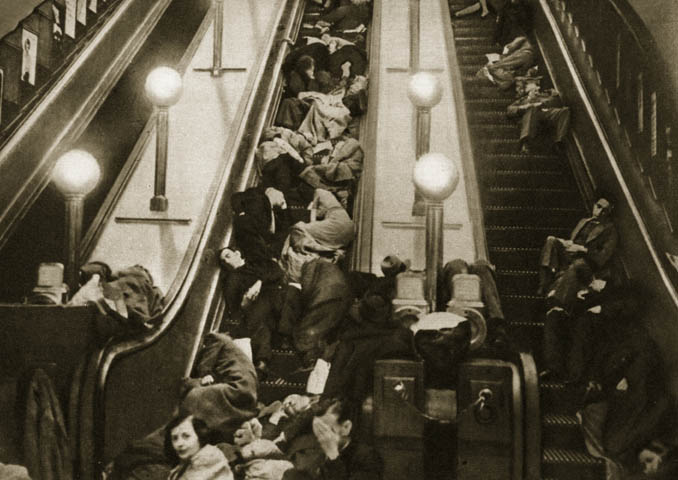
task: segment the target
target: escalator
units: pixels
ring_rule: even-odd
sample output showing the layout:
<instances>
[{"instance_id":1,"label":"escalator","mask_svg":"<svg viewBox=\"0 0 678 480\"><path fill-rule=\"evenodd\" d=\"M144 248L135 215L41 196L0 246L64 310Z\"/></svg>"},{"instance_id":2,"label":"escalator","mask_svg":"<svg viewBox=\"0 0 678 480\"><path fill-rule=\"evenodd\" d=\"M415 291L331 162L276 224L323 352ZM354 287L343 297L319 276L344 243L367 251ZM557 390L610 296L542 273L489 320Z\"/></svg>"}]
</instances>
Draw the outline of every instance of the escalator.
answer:
<instances>
[{"instance_id":1,"label":"escalator","mask_svg":"<svg viewBox=\"0 0 678 480\"><path fill-rule=\"evenodd\" d=\"M64 204L61 194L49 182L50 170L60 153L73 148L84 149L94 155L101 167L102 179L85 201L83 232L95 222L97 213L119 175L123 171L138 138L152 113L152 105L143 96L143 79L153 65L160 63L181 69L182 57L210 7L211 1L164 0L155 4L130 2L123 5L112 1L100 10L99 23L91 26L88 35L80 39L82 44L67 57L74 65L65 65L44 82L36 97L15 120L15 130L2 132L0 140L0 175L5 179L0 197L0 270L15 280L0 286L0 302L20 303L35 284L35 273L40 262L63 261L63 249L65 234L63 230ZM9 83L8 71L5 66L6 87ZM123 28L119 26L120 21L128 25Z\"/></svg>"},{"instance_id":2,"label":"escalator","mask_svg":"<svg viewBox=\"0 0 678 480\"><path fill-rule=\"evenodd\" d=\"M546 236L554 235L566 238L578 219L586 216L585 203L567 158L551 151L535 150L528 154L519 153L519 126L506 117L506 107L514 101L513 91L501 91L484 79L477 78L475 74L487 61L485 54L495 51L492 38L494 22L476 15L452 21L482 199L489 259L497 268L497 284L512 339L522 351L541 352L543 306L541 299L537 296L539 253ZM586 453L576 417L577 404L569 395L563 383L540 384L542 431L542 477L558 479L585 478L604 478L604 464ZM453 11L463 8L466 2L451 0L449 5Z\"/></svg>"}]
</instances>

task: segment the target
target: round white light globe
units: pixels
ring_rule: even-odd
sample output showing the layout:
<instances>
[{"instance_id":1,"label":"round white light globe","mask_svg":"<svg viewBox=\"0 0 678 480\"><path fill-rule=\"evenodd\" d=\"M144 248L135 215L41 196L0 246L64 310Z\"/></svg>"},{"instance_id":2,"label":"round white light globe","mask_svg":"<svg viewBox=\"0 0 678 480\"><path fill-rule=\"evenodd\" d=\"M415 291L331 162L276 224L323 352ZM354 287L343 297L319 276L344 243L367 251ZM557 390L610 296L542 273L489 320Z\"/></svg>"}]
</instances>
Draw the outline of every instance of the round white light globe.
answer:
<instances>
[{"instance_id":1,"label":"round white light globe","mask_svg":"<svg viewBox=\"0 0 678 480\"><path fill-rule=\"evenodd\" d=\"M162 66L156 68L147 75L145 85L145 91L148 98L154 105L162 107L168 107L174 105L180 98L182 91L182 79L180 74L175 70L169 67Z\"/></svg>"},{"instance_id":2,"label":"round white light globe","mask_svg":"<svg viewBox=\"0 0 678 480\"><path fill-rule=\"evenodd\" d=\"M433 152L422 155L416 162L413 173L413 181L416 188L426 199L434 201L442 201L449 197L454 191L459 181L459 174L455 164L443 154Z\"/></svg>"},{"instance_id":3,"label":"round white light globe","mask_svg":"<svg viewBox=\"0 0 678 480\"><path fill-rule=\"evenodd\" d=\"M99 181L101 176L100 166L95 158L87 152L82 150L72 150L62 155L57 161L52 174L52 178L56 186L63 195L85 195L92 191Z\"/></svg>"},{"instance_id":4,"label":"round white light globe","mask_svg":"<svg viewBox=\"0 0 678 480\"><path fill-rule=\"evenodd\" d=\"M442 95L442 89L438 78L433 74L426 72L419 72L411 76L408 86L407 94L409 99L416 107L431 108L440 102Z\"/></svg>"}]
</instances>

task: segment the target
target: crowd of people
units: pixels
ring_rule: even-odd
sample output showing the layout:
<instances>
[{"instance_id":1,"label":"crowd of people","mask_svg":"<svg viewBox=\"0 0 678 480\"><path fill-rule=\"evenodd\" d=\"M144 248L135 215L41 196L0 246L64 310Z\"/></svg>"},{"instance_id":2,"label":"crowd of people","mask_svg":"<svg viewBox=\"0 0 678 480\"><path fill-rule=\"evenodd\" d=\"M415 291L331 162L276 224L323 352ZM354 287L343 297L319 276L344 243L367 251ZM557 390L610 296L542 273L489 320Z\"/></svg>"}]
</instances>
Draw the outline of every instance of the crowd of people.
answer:
<instances>
[{"instance_id":1,"label":"crowd of people","mask_svg":"<svg viewBox=\"0 0 678 480\"><path fill-rule=\"evenodd\" d=\"M376 450L359 435L362 404L373 390L373 361L384 358L426 359L427 387L454 388L454 368L468 353L471 329L467 321L451 332L413 334L410 320L393 314L397 275L408 269L408 263L391 254L382 261L382 276L347 270L344 259L356 232L351 213L353 198L362 168L363 152L357 134L359 121L367 106L368 65L364 36L371 14L368 0L319 0L317 22L303 25L304 35L284 63L285 91L273 126L265 129L256 152L260 184L232 196L233 242L218 255L224 271L225 320L220 331L207 334L191 376L182 382L175 416L164 426L143 439L132 442L105 470L108 479L357 479L382 479L383 461ZM613 259L618 237L611 214L614 206L609 195L599 195L591 216L580 221L567 239L548 236L541 254L539 295L545 298L543 382L554 378L582 387L580 419L589 451L622 465L639 458L645 468L659 468L663 442L657 440L670 424L671 404L657 350L647 333L633 320L643 306L640 288L625 281ZM516 85L517 100L508 107L508 115L521 120L520 151L528 154L533 140L544 124L552 128L557 145L566 137L570 113L554 89L541 91L534 49L529 38L529 13L523 0L482 0L454 16L480 11L484 18L492 9L498 14L494 37L504 50L477 73L503 90ZM293 394L265 406L258 401L260 380L284 373L271 370L274 348L294 349L302 362L298 373L306 375L323 361L331 365L321 395ZM437 310L444 310L454 294L453 276L468 273L478 275L489 329L489 346L509 348L492 264L455 260L446 264L439 277ZM251 352L237 342L242 336L250 339Z\"/></svg>"},{"instance_id":2,"label":"crowd of people","mask_svg":"<svg viewBox=\"0 0 678 480\"><path fill-rule=\"evenodd\" d=\"M492 38L495 45L501 47L501 53L487 52L488 62L477 73L477 77L487 80L501 90L508 90L515 86L516 100L507 108L507 116L519 122L520 126L519 149L520 153L528 154L545 129L550 132L555 149L560 149L569 128L570 120L570 109L563 102L558 91L554 89L542 89L540 84L542 79L538 74L536 51L530 38L531 26L531 18L528 3L523 0L482 0L454 13L452 17L457 18L481 11L481 17L486 17L491 11L496 13L496 21Z\"/></svg>"},{"instance_id":3,"label":"crowd of people","mask_svg":"<svg viewBox=\"0 0 678 480\"><path fill-rule=\"evenodd\" d=\"M612 218L614 204L609 195L601 193L592 208L592 215L578 221L568 238L547 236L540 257L540 277L538 294L545 297L546 311L544 319L543 355L544 369L539 373L542 381L560 380L573 390L580 409L578 414L587 448L592 455L607 459L611 468L624 478L630 474L655 476L675 471L675 450L668 447L675 420L671 397L666 386L665 370L657 346L638 320L649 300L641 284L627 279L614 255L619 238ZM657 445L664 445L662 456L657 453Z\"/></svg>"},{"instance_id":4,"label":"crowd of people","mask_svg":"<svg viewBox=\"0 0 678 480\"><path fill-rule=\"evenodd\" d=\"M581 409L578 415L590 454L607 459L618 477L633 475L662 475L674 467L675 450L665 438L675 424L671 398L666 388L665 371L656 346L645 329L636 321L648 297L640 284L628 280L614 255L619 238L612 217L614 204L609 194L601 193L592 207L592 215L577 222L568 238L547 237L540 255L538 296L545 300L541 381L562 381L573 391ZM477 77L486 80L502 91L515 87L516 100L507 107L507 116L520 122L519 153L528 155L538 143L545 144L544 133L548 132L555 152L561 153L570 122L570 112L556 89L542 89L535 48L531 39L530 13L527 2L520 0L481 0L453 13L453 19L480 12L481 17L496 18L493 41L502 53L487 52L488 62L477 73Z\"/></svg>"}]
</instances>

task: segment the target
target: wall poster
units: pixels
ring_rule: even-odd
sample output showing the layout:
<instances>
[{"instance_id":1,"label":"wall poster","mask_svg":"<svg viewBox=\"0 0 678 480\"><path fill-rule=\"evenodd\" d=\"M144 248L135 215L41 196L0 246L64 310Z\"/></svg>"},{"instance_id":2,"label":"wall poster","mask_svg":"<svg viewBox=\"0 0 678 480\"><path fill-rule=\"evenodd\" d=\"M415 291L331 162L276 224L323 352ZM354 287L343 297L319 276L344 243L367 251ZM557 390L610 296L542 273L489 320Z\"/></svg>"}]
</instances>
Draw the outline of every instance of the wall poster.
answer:
<instances>
[{"instance_id":1,"label":"wall poster","mask_svg":"<svg viewBox=\"0 0 678 480\"><path fill-rule=\"evenodd\" d=\"M34 33L23 27L22 32L22 57L21 80L35 86L37 62L38 36Z\"/></svg>"},{"instance_id":2,"label":"wall poster","mask_svg":"<svg viewBox=\"0 0 678 480\"><path fill-rule=\"evenodd\" d=\"M643 133L644 129L644 93L643 74L641 71L638 75L637 90L637 119L638 133Z\"/></svg>"},{"instance_id":3,"label":"wall poster","mask_svg":"<svg viewBox=\"0 0 678 480\"><path fill-rule=\"evenodd\" d=\"M655 91L651 95L651 119L650 117L651 125L651 157L655 157L657 154L657 95Z\"/></svg>"},{"instance_id":4,"label":"wall poster","mask_svg":"<svg viewBox=\"0 0 678 480\"><path fill-rule=\"evenodd\" d=\"M87 9L87 4L88 0L77 0L77 21L83 25L86 25Z\"/></svg>"},{"instance_id":5,"label":"wall poster","mask_svg":"<svg viewBox=\"0 0 678 480\"><path fill-rule=\"evenodd\" d=\"M3 90L4 84L4 72L0 67L0 124L2 124L2 110L4 94L4 88Z\"/></svg>"},{"instance_id":6,"label":"wall poster","mask_svg":"<svg viewBox=\"0 0 678 480\"><path fill-rule=\"evenodd\" d=\"M74 39L75 38L76 22L76 12L77 0L65 0L66 7L65 18L65 34L70 37Z\"/></svg>"}]
</instances>

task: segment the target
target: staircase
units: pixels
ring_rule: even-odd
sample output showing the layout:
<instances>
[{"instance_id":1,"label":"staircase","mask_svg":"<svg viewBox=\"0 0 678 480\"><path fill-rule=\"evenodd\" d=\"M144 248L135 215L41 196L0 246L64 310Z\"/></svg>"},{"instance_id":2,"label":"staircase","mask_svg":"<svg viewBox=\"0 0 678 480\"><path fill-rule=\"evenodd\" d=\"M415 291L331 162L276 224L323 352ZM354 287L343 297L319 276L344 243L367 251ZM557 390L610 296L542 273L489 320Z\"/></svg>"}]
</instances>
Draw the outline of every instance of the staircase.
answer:
<instances>
[{"instance_id":1,"label":"staircase","mask_svg":"<svg viewBox=\"0 0 678 480\"><path fill-rule=\"evenodd\" d=\"M547 235L567 236L579 218L586 214L581 196L566 157L547 150L535 150L529 154L519 154L519 126L505 115L507 106L514 100L514 90L502 92L485 79L476 78L475 74L486 62L485 54L500 51L492 42L494 15L483 19L478 13L462 18L452 18L452 23L481 193L490 261L497 266L497 283L512 340L520 350L533 352L538 364L541 356L543 301L535 295L538 285L538 262L540 250ZM604 463L587 454L575 415L577 402L571 391L561 383L541 383L540 388L542 427L542 478L566 480L604 478ZM451 13L469 5L464 0L449 0Z\"/></svg>"}]
</instances>

